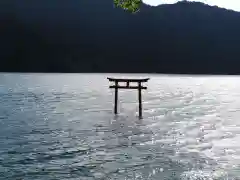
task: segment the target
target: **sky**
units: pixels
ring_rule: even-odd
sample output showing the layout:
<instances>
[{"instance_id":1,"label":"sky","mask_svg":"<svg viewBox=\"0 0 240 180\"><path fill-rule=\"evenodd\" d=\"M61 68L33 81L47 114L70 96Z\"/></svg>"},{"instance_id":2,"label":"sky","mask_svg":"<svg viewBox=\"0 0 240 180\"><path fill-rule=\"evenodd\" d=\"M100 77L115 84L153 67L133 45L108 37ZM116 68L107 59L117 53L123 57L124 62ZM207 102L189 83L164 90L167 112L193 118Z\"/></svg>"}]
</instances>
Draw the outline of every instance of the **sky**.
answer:
<instances>
[{"instance_id":1,"label":"sky","mask_svg":"<svg viewBox=\"0 0 240 180\"><path fill-rule=\"evenodd\" d=\"M196 1L203 2L210 5L216 5L223 8L230 9L237 11L240 11L240 0L194 0ZM175 3L180 0L143 0L143 2L150 5L155 6L162 4L171 4ZM190 1L195 1L193 0L187 0Z\"/></svg>"}]
</instances>

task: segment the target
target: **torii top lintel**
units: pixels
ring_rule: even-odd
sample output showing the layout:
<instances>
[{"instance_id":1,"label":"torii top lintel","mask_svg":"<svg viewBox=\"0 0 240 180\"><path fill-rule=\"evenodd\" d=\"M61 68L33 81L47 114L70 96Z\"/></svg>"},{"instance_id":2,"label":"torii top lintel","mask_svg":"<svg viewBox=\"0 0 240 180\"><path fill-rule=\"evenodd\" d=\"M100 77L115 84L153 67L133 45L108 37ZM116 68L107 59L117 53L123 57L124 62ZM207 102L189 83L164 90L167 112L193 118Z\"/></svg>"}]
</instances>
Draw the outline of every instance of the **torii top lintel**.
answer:
<instances>
[{"instance_id":1,"label":"torii top lintel","mask_svg":"<svg viewBox=\"0 0 240 180\"><path fill-rule=\"evenodd\" d=\"M146 82L150 79L149 78L139 79L133 79L125 78L127 79L123 78L106 78L110 81L121 82Z\"/></svg>"}]
</instances>

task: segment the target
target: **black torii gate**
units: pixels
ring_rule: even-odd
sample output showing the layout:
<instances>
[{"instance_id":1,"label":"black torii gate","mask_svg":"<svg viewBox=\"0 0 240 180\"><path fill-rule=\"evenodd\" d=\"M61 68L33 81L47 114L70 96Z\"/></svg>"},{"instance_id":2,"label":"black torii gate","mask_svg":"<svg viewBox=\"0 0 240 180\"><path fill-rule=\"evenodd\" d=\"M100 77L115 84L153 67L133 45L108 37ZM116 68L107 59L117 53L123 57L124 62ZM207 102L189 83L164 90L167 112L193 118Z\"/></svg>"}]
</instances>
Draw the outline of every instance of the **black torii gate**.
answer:
<instances>
[{"instance_id":1,"label":"black torii gate","mask_svg":"<svg viewBox=\"0 0 240 180\"><path fill-rule=\"evenodd\" d=\"M138 93L139 107L139 118L142 118L142 95L141 90L144 89L146 90L148 88L141 85L143 84L141 83L146 82L150 79L149 78L139 79L127 79L119 78L121 79L115 78L107 78L110 82L114 82L114 85L110 85L109 88L114 88L115 90L114 110L114 113L117 114L118 96L118 89L138 89ZM139 85L135 86L137 85L133 86L134 85L130 86L130 84L132 82L134 82L138 84ZM126 82L126 85L119 85L119 82Z\"/></svg>"}]
</instances>

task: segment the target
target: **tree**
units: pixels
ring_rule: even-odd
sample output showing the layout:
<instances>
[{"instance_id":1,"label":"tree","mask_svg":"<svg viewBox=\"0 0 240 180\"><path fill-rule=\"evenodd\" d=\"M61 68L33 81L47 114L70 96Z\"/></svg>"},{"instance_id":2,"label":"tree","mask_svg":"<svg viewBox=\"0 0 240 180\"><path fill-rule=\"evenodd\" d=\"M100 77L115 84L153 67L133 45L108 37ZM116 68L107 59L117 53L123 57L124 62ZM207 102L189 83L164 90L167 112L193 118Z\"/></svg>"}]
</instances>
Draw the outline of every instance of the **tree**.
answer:
<instances>
[{"instance_id":1,"label":"tree","mask_svg":"<svg viewBox=\"0 0 240 180\"><path fill-rule=\"evenodd\" d=\"M114 3L115 7L119 7L122 8L127 11L133 13L137 13L140 9L141 3L142 5L142 0L114 0Z\"/></svg>"}]
</instances>

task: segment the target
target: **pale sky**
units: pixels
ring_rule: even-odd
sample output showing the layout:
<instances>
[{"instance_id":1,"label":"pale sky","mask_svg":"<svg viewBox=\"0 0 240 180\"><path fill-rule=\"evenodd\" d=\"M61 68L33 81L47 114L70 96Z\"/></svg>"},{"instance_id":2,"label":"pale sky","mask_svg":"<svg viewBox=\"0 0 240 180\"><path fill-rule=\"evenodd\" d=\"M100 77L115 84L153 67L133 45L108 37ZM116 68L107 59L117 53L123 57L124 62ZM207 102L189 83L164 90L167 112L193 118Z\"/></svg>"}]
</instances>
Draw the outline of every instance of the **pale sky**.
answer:
<instances>
[{"instance_id":1,"label":"pale sky","mask_svg":"<svg viewBox=\"0 0 240 180\"><path fill-rule=\"evenodd\" d=\"M217 6L225 8L230 9L237 11L240 11L240 0L187 0L190 1L198 1L203 2L210 5L217 5ZM180 0L143 0L143 2L150 5L155 6L162 4L171 4L175 3Z\"/></svg>"}]
</instances>

